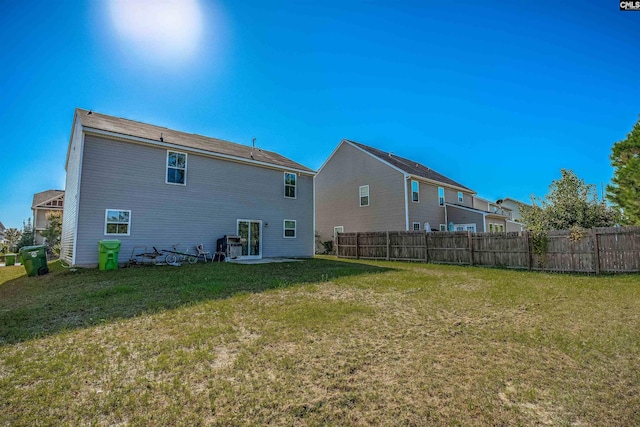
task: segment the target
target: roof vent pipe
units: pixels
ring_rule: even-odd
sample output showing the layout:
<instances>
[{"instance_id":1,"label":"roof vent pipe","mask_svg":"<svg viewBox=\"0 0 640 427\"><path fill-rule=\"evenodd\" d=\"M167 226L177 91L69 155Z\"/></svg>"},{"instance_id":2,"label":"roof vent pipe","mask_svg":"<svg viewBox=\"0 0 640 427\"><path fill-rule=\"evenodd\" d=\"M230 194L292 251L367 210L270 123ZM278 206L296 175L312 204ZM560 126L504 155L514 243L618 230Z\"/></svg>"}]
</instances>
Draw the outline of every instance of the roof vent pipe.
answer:
<instances>
[{"instance_id":1,"label":"roof vent pipe","mask_svg":"<svg viewBox=\"0 0 640 427\"><path fill-rule=\"evenodd\" d=\"M254 136L252 139L252 147L251 151L250 156L252 160L254 159L253 154L253 152L255 148L255 143L256 139Z\"/></svg>"}]
</instances>

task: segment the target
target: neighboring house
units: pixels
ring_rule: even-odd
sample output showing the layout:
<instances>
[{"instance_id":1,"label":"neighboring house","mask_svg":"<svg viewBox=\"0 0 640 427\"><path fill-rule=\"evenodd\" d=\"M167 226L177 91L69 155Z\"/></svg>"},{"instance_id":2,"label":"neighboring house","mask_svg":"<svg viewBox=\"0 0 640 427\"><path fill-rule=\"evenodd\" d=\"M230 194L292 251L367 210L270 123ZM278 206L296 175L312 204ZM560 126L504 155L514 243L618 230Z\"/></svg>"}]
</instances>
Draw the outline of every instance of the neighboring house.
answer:
<instances>
[{"instance_id":1,"label":"neighboring house","mask_svg":"<svg viewBox=\"0 0 640 427\"><path fill-rule=\"evenodd\" d=\"M75 113L66 161L66 202L64 208L61 258L72 265L95 266L98 261L98 240L117 239L121 241L119 263L127 262L135 245L165 249L179 243L179 249L195 253L195 245L203 243L206 250L214 251L216 240L226 235L239 235L243 241L242 258L285 257L311 257L314 253L314 203L313 170L273 152L207 137L77 109Z\"/></svg>"},{"instance_id":2,"label":"neighboring house","mask_svg":"<svg viewBox=\"0 0 640 427\"><path fill-rule=\"evenodd\" d=\"M530 206L527 204L519 201L512 198L507 198L502 199L501 205L506 208L511 210L512 214L511 219L515 221L521 221L521 214L520 210L522 206Z\"/></svg>"},{"instance_id":3,"label":"neighboring house","mask_svg":"<svg viewBox=\"0 0 640 427\"><path fill-rule=\"evenodd\" d=\"M484 232L507 232L522 231L523 229L522 225L512 220L512 211L503 205L500 200L493 202L483 198L476 196L473 202L473 208L482 212L484 227Z\"/></svg>"},{"instance_id":4,"label":"neighboring house","mask_svg":"<svg viewBox=\"0 0 640 427\"><path fill-rule=\"evenodd\" d=\"M34 235L34 244L40 245L45 243L45 240L41 233L50 225L46 215L53 211L63 211L64 203L64 191L60 190L48 190L46 191L34 194L32 204Z\"/></svg>"},{"instance_id":5,"label":"neighboring house","mask_svg":"<svg viewBox=\"0 0 640 427\"><path fill-rule=\"evenodd\" d=\"M408 230L446 230L451 221L455 230L485 231L481 215L467 215L473 208L473 190L417 162L359 143L344 138L321 167L315 179L316 195L316 231L320 241L330 240L339 232L393 231Z\"/></svg>"},{"instance_id":6,"label":"neighboring house","mask_svg":"<svg viewBox=\"0 0 640 427\"><path fill-rule=\"evenodd\" d=\"M6 228L5 227L0 220L0 243L4 243L5 241L5 232Z\"/></svg>"}]
</instances>

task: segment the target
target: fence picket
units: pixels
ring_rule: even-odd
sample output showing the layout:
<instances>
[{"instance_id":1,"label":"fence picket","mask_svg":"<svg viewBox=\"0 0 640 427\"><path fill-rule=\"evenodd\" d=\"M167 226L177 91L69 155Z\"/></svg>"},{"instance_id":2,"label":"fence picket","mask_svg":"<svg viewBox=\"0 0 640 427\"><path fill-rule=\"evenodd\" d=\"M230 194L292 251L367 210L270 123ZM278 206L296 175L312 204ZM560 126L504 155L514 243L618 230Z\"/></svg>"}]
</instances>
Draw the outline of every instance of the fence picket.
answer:
<instances>
[{"instance_id":1,"label":"fence picket","mask_svg":"<svg viewBox=\"0 0 640 427\"><path fill-rule=\"evenodd\" d=\"M348 233L338 233L336 240L336 255L342 258L398 260L451 264L473 265L559 272L601 273L640 272L640 227L612 227L610 228L595 228L581 239L572 240L568 231L553 231L548 233L548 242L546 254L533 253L532 242L529 232L503 233L438 232L399 231Z\"/></svg>"}]
</instances>

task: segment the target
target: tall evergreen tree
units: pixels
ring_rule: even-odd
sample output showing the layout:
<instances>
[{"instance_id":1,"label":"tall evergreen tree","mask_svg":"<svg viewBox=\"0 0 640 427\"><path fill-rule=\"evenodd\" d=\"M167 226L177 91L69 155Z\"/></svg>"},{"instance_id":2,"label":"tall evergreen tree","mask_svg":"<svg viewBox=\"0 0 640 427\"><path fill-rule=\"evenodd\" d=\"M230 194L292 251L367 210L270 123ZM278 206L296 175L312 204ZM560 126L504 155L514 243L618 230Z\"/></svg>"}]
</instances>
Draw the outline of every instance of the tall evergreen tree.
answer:
<instances>
[{"instance_id":1,"label":"tall evergreen tree","mask_svg":"<svg viewBox=\"0 0 640 427\"><path fill-rule=\"evenodd\" d=\"M607 199L620 210L622 214L621 222L626 225L640 225L640 118L636 123L626 139L614 143L610 157L614 171L614 175L612 179L612 184L607 186Z\"/></svg>"}]
</instances>

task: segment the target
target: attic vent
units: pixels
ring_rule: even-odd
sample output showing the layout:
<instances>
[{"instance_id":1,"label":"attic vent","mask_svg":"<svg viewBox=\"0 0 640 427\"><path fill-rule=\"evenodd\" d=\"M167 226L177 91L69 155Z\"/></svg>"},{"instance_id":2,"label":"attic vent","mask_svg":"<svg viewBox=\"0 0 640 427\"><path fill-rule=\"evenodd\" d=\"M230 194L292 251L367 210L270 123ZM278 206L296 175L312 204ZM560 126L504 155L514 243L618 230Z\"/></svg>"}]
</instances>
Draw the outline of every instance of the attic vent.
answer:
<instances>
[{"instance_id":1,"label":"attic vent","mask_svg":"<svg viewBox=\"0 0 640 427\"><path fill-rule=\"evenodd\" d=\"M419 166L418 162L417 164L416 162L415 167L418 168Z\"/></svg>"},{"instance_id":2,"label":"attic vent","mask_svg":"<svg viewBox=\"0 0 640 427\"><path fill-rule=\"evenodd\" d=\"M388 154L390 158L391 157L393 156L393 152L389 152Z\"/></svg>"}]
</instances>

